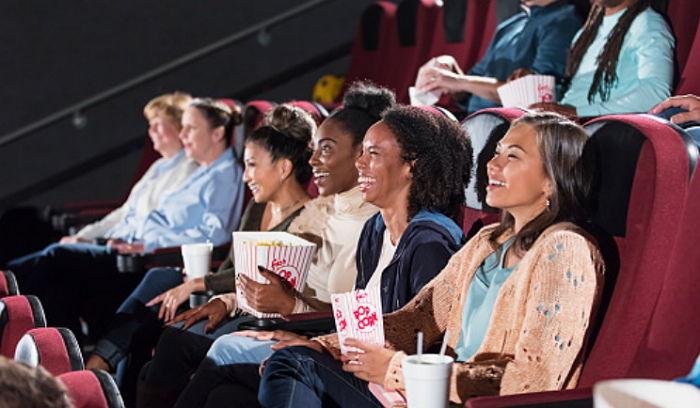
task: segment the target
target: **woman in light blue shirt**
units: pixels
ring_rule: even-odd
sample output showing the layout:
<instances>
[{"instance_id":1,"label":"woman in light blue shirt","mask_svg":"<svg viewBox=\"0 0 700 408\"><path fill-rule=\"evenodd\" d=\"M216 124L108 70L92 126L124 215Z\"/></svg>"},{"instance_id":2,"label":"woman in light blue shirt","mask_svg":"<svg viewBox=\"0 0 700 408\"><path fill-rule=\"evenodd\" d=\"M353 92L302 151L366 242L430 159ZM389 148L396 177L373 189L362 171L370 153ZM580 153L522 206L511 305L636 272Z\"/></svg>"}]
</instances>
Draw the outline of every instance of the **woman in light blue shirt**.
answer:
<instances>
[{"instance_id":1,"label":"woman in light blue shirt","mask_svg":"<svg viewBox=\"0 0 700 408\"><path fill-rule=\"evenodd\" d=\"M223 103L209 99L195 99L183 113L180 136L186 155L200 165L179 187L160 197L154 209L141 222L139 217L128 217L108 233L112 238L106 247L84 243L70 244L53 244L41 251L10 261L8 269L14 270L23 293L38 295L44 305L48 325L71 328L77 336L81 333L78 316L86 317L85 311L88 300L99 297L124 299L139 282L140 276L119 273L116 267L116 254L121 253L149 251L164 246L178 246L186 243L210 241L218 245L230 240L230 234L237 226L241 213L243 194L241 165L235 160L227 139L231 127L240 120L240 115ZM103 325L103 317L113 315L114 309L107 307L93 321Z\"/></svg>"},{"instance_id":2,"label":"woman in light blue shirt","mask_svg":"<svg viewBox=\"0 0 700 408\"><path fill-rule=\"evenodd\" d=\"M658 103L670 96L673 77L673 53L675 41L663 17L651 8L651 0L595 0L584 27L575 38L568 58L564 84L561 89L559 103L538 103L529 108L555 111L570 116L586 117L612 114L645 112Z\"/></svg>"}]
</instances>

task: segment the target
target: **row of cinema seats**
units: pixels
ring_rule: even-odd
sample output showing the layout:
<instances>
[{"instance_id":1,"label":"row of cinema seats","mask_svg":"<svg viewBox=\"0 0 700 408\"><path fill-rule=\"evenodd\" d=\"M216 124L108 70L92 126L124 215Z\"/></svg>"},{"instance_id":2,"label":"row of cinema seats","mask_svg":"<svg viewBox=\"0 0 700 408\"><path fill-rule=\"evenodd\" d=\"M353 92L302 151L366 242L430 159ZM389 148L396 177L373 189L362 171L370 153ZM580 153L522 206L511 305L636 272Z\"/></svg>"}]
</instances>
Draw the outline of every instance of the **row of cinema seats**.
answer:
<instances>
[{"instance_id":1,"label":"row of cinema seats","mask_svg":"<svg viewBox=\"0 0 700 408\"><path fill-rule=\"evenodd\" d=\"M590 387L597 381L610 378L639 377L668 379L685 374L700 350L700 332L690 329L700 324L700 319L691 306L700 284L692 275L700 266L700 256L690 257L691 249L700 229L694 213L700 199L700 176L693 177L699 151L684 131L667 122L648 115L616 115L594 119L584 125L591 136L582 159L589 170L594 172L594 198L591 202L592 219L597 227L596 233L608 264L605 293L588 351L578 390L525 396L474 399L468 403L471 407L517 406L522 401L559 398L582 399L590 397ZM485 205L486 162L492 157L496 142L505 134L511 121L523 115L524 111L512 107L479 111L461 122L471 136L473 147L474 176L468 188L462 223L465 233L470 234L482 226L498 219L497 212ZM260 101L253 103L260 114L271 107L273 103ZM435 108L425 108L439 114L450 114Z\"/></svg>"},{"instance_id":2,"label":"row of cinema seats","mask_svg":"<svg viewBox=\"0 0 700 408\"><path fill-rule=\"evenodd\" d=\"M364 11L352 46L350 66L346 76L346 85L358 79L369 79L397 92L397 101L408 103L408 87L413 84L419 67L431 58L444 54L452 55L465 71L474 65L486 51L496 27L496 10L499 2L486 0L404 0L397 4L389 1L376 1ZM700 78L697 74L700 62L700 11L695 0L673 0L668 2L666 15L676 38L676 61L677 83L676 94L700 93ZM589 5L589 0L575 2L584 17ZM449 104L449 99L445 98L440 104Z\"/></svg>"},{"instance_id":3,"label":"row of cinema seats","mask_svg":"<svg viewBox=\"0 0 700 408\"><path fill-rule=\"evenodd\" d=\"M69 397L76 408L123 408L124 404L117 385L108 373L96 370L84 370L82 354L75 336L69 329L47 327L41 302L33 295L21 296L15 278L11 271L0 271L0 355L34 366L40 365L65 384Z\"/></svg>"}]
</instances>

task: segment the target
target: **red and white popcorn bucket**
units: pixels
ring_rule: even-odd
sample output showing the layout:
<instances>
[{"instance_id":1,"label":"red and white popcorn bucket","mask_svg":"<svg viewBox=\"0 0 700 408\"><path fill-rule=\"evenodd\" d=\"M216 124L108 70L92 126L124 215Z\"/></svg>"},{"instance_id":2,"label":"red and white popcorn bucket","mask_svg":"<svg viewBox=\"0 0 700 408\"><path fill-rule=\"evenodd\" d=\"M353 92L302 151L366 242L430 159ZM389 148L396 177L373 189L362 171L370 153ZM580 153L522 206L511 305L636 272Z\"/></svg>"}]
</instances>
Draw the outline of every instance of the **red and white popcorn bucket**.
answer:
<instances>
[{"instance_id":1,"label":"red and white popcorn bucket","mask_svg":"<svg viewBox=\"0 0 700 408\"><path fill-rule=\"evenodd\" d=\"M527 107L533 104L543 102L555 102L555 77L547 75L527 75L500 86L497 90L502 106L507 107Z\"/></svg>"},{"instance_id":2,"label":"red and white popcorn bucket","mask_svg":"<svg viewBox=\"0 0 700 408\"><path fill-rule=\"evenodd\" d=\"M283 232L233 232L234 264L237 275L244 275L260 283L268 283L267 279L258 271L258 265L263 267L286 279L295 290L302 292L307 278L310 265L316 249L315 244L291 234ZM282 317L278 313L262 313L255 310L248 305L241 289L237 286L236 290L238 307L259 318L271 318Z\"/></svg>"},{"instance_id":3,"label":"red and white popcorn bucket","mask_svg":"<svg viewBox=\"0 0 700 408\"><path fill-rule=\"evenodd\" d=\"M360 290L339 294L331 294L331 301L342 354L354 349L344 346L345 339L354 338L372 344L384 346L384 335L382 311L382 307L379 286L365 290Z\"/></svg>"}]
</instances>

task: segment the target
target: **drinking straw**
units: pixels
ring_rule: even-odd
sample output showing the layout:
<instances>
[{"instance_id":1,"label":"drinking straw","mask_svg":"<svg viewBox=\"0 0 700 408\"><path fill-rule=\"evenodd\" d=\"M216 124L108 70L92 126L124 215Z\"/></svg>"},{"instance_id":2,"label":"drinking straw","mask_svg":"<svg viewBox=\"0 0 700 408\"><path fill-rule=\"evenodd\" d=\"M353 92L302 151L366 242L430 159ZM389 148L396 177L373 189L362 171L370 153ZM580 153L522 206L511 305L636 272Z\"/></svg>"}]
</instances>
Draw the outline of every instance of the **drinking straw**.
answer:
<instances>
[{"instance_id":1,"label":"drinking straw","mask_svg":"<svg viewBox=\"0 0 700 408\"><path fill-rule=\"evenodd\" d=\"M450 332L451 331L447 330L446 331L444 335L441 347L439 353L440 356L444 356L444 354L445 354L448 341Z\"/></svg>"},{"instance_id":2,"label":"drinking straw","mask_svg":"<svg viewBox=\"0 0 700 408\"><path fill-rule=\"evenodd\" d=\"M422 360L423 340L423 333L424 332L420 331L417 334L417 350L418 362L422 364Z\"/></svg>"}]
</instances>

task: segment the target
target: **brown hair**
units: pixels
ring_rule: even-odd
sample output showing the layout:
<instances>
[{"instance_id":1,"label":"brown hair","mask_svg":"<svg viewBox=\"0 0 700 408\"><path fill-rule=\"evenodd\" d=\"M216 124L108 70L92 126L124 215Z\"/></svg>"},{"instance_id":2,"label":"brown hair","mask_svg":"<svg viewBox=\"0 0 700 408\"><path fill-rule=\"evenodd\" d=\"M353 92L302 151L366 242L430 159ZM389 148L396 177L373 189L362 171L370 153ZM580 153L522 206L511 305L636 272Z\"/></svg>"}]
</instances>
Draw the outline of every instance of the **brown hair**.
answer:
<instances>
[{"instance_id":1,"label":"brown hair","mask_svg":"<svg viewBox=\"0 0 700 408\"><path fill-rule=\"evenodd\" d=\"M625 36L636 16L650 6L651 0L638 0L626 9L612 30L601 52L597 57L597 68L588 93L588 102L592 103L596 93L600 96L601 102L609 99L611 90L617 80L616 70L619 56ZM578 70L584 56L593 42L597 34L605 13L605 7L598 5L593 5L580 35L569 52L564 78L564 91L568 90L571 80Z\"/></svg>"},{"instance_id":2,"label":"brown hair","mask_svg":"<svg viewBox=\"0 0 700 408\"><path fill-rule=\"evenodd\" d=\"M553 113L537 113L526 115L512 123L511 128L522 125L527 125L533 128L536 133L544 171L552 186L548 208L524 226L515 236L515 240L512 246L517 253L521 254L529 249L544 230L555 223L564 221L581 222L585 219L585 204L590 191L590 181L579 161L588 137L583 127L560 115ZM514 227L515 221L510 213L503 211L501 223L489 236L493 248L499 247L497 240L506 231Z\"/></svg>"},{"instance_id":3,"label":"brown hair","mask_svg":"<svg viewBox=\"0 0 700 408\"><path fill-rule=\"evenodd\" d=\"M150 100L143 109L143 113L147 120L150 121L155 117L160 115L164 116L175 125L177 129L181 129L181 120L184 109L187 107L191 100L191 96L189 94L178 92L164 94L156 97Z\"/></svg>"},{"instance_id":4,"label":"brown hair","mask_svg":"<svg viewBox=\"0 0 700 408\"><path fill-rule=\"evenodd\" d=\"M0 356L0 406L4 408L72 408L73 406L67 395L65 385L54 377L41 366L31 367L23 363L11 360Z\"/></svg>"}]
</instances>

